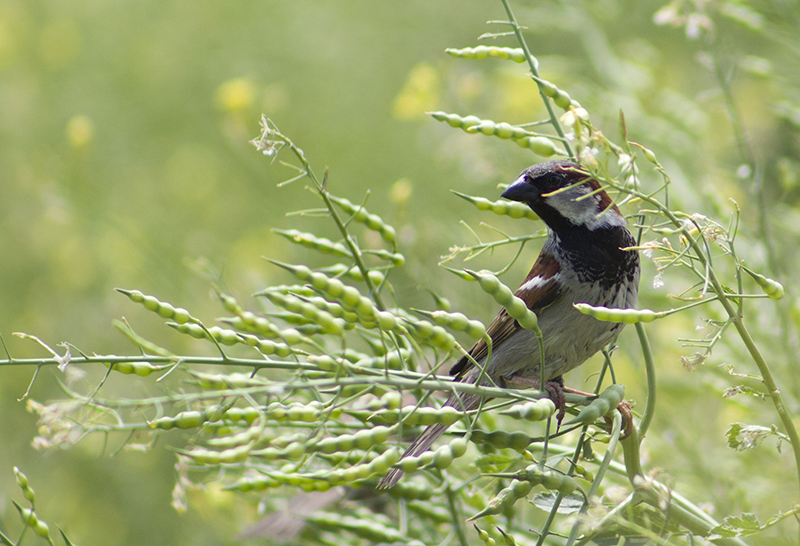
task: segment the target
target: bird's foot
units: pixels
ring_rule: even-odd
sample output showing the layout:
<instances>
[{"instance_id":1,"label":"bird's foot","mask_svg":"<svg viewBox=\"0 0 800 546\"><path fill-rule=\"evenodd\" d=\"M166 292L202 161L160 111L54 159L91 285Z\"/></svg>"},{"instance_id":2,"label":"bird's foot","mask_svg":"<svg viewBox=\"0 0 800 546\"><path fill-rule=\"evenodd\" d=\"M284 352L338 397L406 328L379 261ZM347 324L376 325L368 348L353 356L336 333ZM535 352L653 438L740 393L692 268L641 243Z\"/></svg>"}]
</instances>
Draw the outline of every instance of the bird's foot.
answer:
<instances>
[{"instance_id":1,"label":"bird's foot","mask_svg":"<svg viewBox=\"0 0 800 546\"><path fill-rule=\"evenodd\" d=\"M554 402L556 409L556 417L559 428L566 414L566 400L564 394L565 389L562 376L545 381L544 389L540 389L540 382L538 378L532 378L521 376L515 376L512 378L501 378L503 386L508 386L511 384L526 388L533 388L547 392L550 398Z\"/></svg>"},{"instance_id":2,"label":"bird's foot","mask_svg":"<svg viewBox=\"0 0 800 546\"><path fill-rule=\"evenodd\" d=\"M622 424L620 439L626 439L633 431L633 416L630 404L624 400L617 406L617 410L621 413L623 419ZM564 387L563 390L570 393L594 398L596 395L593 393L588 393L575 389ZM610 416L605 416L604 419L609 427L609 432L613 424L613 418Z\"/></svg>"}]
</instances>

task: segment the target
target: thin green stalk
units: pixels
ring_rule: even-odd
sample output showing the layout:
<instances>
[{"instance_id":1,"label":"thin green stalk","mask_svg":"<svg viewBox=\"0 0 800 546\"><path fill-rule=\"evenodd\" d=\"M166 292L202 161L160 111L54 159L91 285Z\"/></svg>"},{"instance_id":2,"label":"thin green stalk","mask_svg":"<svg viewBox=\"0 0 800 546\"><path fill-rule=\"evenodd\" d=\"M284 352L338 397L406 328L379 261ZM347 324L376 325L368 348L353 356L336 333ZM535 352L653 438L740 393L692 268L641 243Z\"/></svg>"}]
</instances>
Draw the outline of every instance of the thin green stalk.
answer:
<instances>
[{"instance_id":1,"label":"thin green stalk","mask_svg":"<svg viewBox=\"0 0 800 546\"><path fill-rule=\"evenodd\" d=\"M647 384L647 397L645 409L638 429L638 436L643 440L654 416L656 404L657 390L654 359L648 337L643 323L640 322L635 324L641 347L645 365Z\"/></svg>"},{"instance_id":2,"label":"thin green stalk","mask_svg":"<svg viewBox=\"0 0 800 546\"><path fill-rule=\"evenodd\" d=\"M525 55L532 74L538 78L539 74L538 67L532 55L522 34L522 30L517 21L509 4L508 0L501 0L516 37ZM550 123L554 128L559 136L562 140L569 157L574 159L574 153L567 140L554 109L551 101L544 93L542 87L537 83L541 98L548 112Z\"/></svg>"}]
</instances>

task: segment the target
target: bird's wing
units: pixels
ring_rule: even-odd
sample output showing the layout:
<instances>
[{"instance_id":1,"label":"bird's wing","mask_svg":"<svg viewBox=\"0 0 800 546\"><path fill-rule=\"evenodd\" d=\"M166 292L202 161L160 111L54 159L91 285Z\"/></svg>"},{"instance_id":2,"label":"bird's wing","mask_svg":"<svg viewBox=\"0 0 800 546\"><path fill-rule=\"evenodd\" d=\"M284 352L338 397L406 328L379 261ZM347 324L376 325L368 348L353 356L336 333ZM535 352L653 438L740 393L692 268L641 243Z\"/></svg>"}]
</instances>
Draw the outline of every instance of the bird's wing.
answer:
<instances>
[{"instance_id":1,"label":"bird's wing","mask_svg":"<svg viewBox=\"0 0 800 546\"><path fill-rule=\"evenodd\" d=\"M561 285L555 281L560 268L557 260L548 254L540 254L528 276L515 294L526 302L528 308L537 313L556 301L561 292ZM496 316L488 328L487 333L492 341L492 346L496 348L521 328L517 321L510 316L504 308ZM470 350L469 355L478 362L488 354L488 346L485 339L481 339ZM464 356L450 369L450 373L460 379L472 365L472 361Z\"/></svg>"}]
</instances>

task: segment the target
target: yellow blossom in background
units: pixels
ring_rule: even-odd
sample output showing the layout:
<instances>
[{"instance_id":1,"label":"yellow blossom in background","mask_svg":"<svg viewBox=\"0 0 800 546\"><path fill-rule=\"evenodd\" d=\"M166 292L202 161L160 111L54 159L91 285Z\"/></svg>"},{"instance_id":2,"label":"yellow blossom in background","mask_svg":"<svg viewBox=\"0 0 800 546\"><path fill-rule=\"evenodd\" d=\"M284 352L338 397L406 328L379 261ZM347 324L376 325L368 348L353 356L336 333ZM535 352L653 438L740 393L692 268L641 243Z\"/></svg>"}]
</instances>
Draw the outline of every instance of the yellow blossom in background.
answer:
<instances>
[{"instance_id":1,"label":"yellow blossom in background","mask_svg":"<svg viewBox=\"0 0 800 546\"><path fill-rule=\"evenodd\" d=\"M394 100L393 114L395 118L405 120L425 117L425 112L433 110L439 101L441 83L439 75L433 67L426 63L419 63L411 69L404 87Z\"/></svg>"},{"instance_id":2,"label":"yellow blossom in background","mask_svg":"<svg viewBox=\"0 0 800 546\"><path fill-rule=\"evenodd\" d=\"M401 178L394 183L391 187L390 194L391 199L395 204L402 205L407 203L413 190L413 186L411 182L408 178Z\"/></svg>"},{"instance_id":3,"label":"yellow blossom in background","mask_svg":"<svg viewBox=\"0 0 800 546\"><path fill-rule=\"evenodd\" d=\"M254 102L255 92L255 84L248 78L242 77L229 80L221 84L216 91L216 101L219 108L224 111L232 113L241 111L250 108Z\"/></svg>"},{"instance_id":4,"label":"yellow blossom in background","mask_svg":"<svg viewBox=\"0 0 800 546\"><path fill-rule=\"evenodd\" d=\"M84 148L93 140L94 132L93 124L90 118L84 115L78 115L71 118L68 122L66 128L66 132L68 140L72 147L77 148Z\"/></svg>"}]
</instances>

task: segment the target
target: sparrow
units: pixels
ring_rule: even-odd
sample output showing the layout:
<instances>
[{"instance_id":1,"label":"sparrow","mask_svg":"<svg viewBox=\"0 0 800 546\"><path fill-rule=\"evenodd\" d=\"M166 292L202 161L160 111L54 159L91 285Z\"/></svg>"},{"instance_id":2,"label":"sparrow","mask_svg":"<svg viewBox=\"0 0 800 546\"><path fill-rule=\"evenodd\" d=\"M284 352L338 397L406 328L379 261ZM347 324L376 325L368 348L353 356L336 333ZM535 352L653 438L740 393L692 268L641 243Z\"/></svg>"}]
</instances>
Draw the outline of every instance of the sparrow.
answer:
<instances>
[{"instance_id":1,"label":"sparrow","mask_svg":"<svg viewBox=\"0 0 800 546\"><path fill-rule=\"evenodd\" d=\"M528 205L547 225L547 238L530 272L515 293L537 315L544 345L546 390L557 406L559 424L565 413L562 375L582 364L614 339L625 325L621 323L603 322L579 312L572 304L579 303L616 308L636 308L640 273L640 263L635 239L628 229L626 220L607 193L585 168L566 159L536 164L526 169L502 192L502 197ZM508 388L540 388L540 352L537 339L532 330L524 329L503 308L486 330L492 341L492 353L487 362L488 346L484 340L478 341L468 353L481 367L464 356L449 370L455 381ZM410 446L402 457L417 456L426 451L446 429L445 424L430 425ZM478 395L453 393L445 404L466 411L477 409L482 398ZM393 468L379 483L378 488L391 488L402 476L402 471Z\"/></svg>"}]
</instances>

